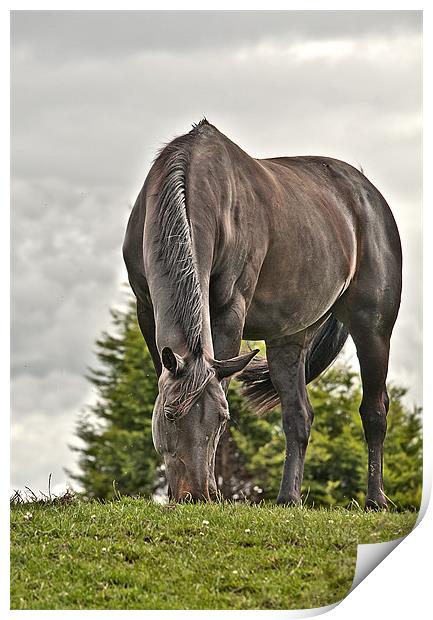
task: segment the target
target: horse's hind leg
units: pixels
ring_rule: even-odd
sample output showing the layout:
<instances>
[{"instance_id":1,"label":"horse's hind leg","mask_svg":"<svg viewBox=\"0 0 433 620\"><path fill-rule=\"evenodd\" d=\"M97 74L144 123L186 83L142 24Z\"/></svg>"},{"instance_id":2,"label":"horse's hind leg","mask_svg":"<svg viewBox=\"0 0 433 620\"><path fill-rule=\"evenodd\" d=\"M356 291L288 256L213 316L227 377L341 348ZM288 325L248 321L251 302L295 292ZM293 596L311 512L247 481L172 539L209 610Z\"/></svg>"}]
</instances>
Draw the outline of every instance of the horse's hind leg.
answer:
<instances>
[{"instance_id":1,"label":"horse's hind leg","mask_svg":"<svg viewBox=\"0 0 433 620\"><path fill-rule=\"evenodd\" d=\"M389 337L379 333L371 332L367 329L358 330L356 326L351 333L357 348L357 353L360 365L363 393L360 410L364 431L368 447L368 484L366 500L365 504L366 508L386 508L386 501L383 486L383 446L385 438L387 425L387 417L389 402L386 386L386 379L388 367L389 351Z\"/></svg>"},{"instance_id":2,"label":"horse's hind leg","mask_svg":"<svg viewBox=\"0 0 433 620\"><path fill-rule=\"evenodd\" d=\"M377 308L363 309L342 318L351 335L356 346L360 367L363 394L359 411L361 416L365 436L368 448L368 483L365 507L371 509L381 509L387 506L383 485L383 446L386 433L389 402L386 386L391 332L394 321L386 322Z\"/></svg>"}]
</instances>

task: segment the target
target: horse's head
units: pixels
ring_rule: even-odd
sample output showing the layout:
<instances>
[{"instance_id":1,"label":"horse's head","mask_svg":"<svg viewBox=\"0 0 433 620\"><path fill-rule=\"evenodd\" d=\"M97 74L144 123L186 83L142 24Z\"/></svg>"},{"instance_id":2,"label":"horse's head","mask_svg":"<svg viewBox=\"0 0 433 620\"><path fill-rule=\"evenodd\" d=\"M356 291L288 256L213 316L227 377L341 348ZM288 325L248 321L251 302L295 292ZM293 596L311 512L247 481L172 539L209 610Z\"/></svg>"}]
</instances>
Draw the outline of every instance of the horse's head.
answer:
<instances>
[{"instance_id":1,"label":"horse's head","mask_svg":"<svg viewBox=\"0 0 433 620\"><path fill-rule=\"evenodd\" d=\"M156 449L164 458L170 496L174 499L208 500L215 497L217 490L214 471L216 451L220 437L229 418L229 410L224 388L226 380L246 367L259 350L224 361L207 360L202 356L195 358L182 358L166 346L161 353L163 370L159 380L159 393L155 403L152 422L153 440Z\"/></svg>"}]
</instances>

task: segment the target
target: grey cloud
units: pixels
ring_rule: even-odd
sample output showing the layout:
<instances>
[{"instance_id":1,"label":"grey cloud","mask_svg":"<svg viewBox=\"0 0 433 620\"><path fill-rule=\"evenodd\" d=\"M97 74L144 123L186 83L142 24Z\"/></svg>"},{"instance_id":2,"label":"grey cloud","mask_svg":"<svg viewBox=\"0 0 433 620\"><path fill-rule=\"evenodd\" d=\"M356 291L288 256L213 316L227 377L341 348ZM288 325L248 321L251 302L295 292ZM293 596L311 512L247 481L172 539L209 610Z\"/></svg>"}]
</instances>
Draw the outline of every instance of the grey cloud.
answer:
<instances>
[{"instance_id":1,"label":"grey cloud","mask_svg":"<svg viewBox=\"0 0 433 620\"><path fill-rule=\"evenodd\" d=\"M35 492L42 491L46 493L48 488L48 479L50 472L53 476L53 485L65 481L64 467L76 471L75 456L67 446L71 441L77 445L78 441L73 439L74 423L74 414L70 411L65 411L55 420L47 420L45 412L35 412L27 415L25 421L13 422L11 448L12 464L11 468L12 488L16 489L28 486Z\"/></svg>"},{"instance_id":2,"label":"grey cloud","mask_svg":"<svg viewBox=\"0 0 433 620\"><path fill-rule=\"evenodd\" d=\"M230 51L216 57L211 54L174 56L147 53L139 58L82 64L78 62L67 68L47 68L43 62L33 59L17 62L13 102L14 109L12 163L16 175L58 176L67 175L78 183L136 184L143 179L149 162L162 141L184 131L204 114L250 153L257 156L321 152L368 165L370 157L388 151L380 167L389 163L391 178L400 182L404 191L408 186L392 167L394 157L404 157L404 166L413 166L408 174L419 172L420 128L415 125L404 138L408 148L400 148L403 140L397 131L389 131L392 124L405 126L414 117L420 119L419 94L421 79L419 38L388 37L388 52L382 57L362 58L364 46L352 56L333 62L320 61L320 72L316 62L294 62L290 57L278 54L261 55L254 46L243 60ZM27 81L27 75L32 75L31 85ZM33 138L29 149L29 134Z\"/></svg>"},{"instance_id":3,"label":"grey cloud","mask_svg":"<svg viewBox=\"0 0 433 620\"><path fill-rule=\"evenodd\" d=\"M168 50L176 52L209 49L216 50L234 48L262 41L275 40L294 41L307 38L345 38L358 37L368 34L388 35L392 33L421 32L422 11L177 11L163 12L153 11L35 11L15 11L12 16L12 35L14 43L30 49L50 61L58 61L95 57L117 58L124 55L146 50Z\"/></svg>"},{"instance_id":4,"label":"grey cloud","mask_svg":"<svg viewBox=\"0 0 433 620\"><path fill-rule=\"evenodd\" d=\"M55 368L43 377L39 377L32 374L21 374L14 382L12 395L17 414L14 420L19 423L27 421L27 416L39 411L49 416L55 416L59 419L63 417L64 413L77 405L77 401L88 395L89 389L84 377Z\"/></svg>"},{"instance_id":5,"label":"grey cloud","mask_svg":"<svg viewBox=\"0 0 433 620\"><path fill-rule=\"evenodd\" d=\"M20 182L15 194L13 185L12 237L12 267L14 275L12 286L12 343L13 353L12 374L31 373L42 376L54 367L82 374L91 359L92 343L100 328L101 319L108 318L108 307L118 288L122 265L121 248L128 210L126 201L121 199L118 192L107 192L105 188L94 188L86 194L75 191L72 185L43 182L37 184Z\"/></svg>"}]
</instances>

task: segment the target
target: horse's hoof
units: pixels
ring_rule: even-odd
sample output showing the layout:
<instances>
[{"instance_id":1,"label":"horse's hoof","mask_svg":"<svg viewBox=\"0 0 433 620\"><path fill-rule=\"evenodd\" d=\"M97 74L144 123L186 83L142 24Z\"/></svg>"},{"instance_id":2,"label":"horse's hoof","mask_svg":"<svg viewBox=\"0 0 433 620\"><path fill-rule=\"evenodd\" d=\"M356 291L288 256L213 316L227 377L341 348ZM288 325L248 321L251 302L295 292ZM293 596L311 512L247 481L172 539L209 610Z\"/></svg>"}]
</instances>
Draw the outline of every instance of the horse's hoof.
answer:
<instances>
[{"instance_id":1,"label":"horse's hoof","mask_svg":"<svg viewBox=\"0 0 433 620\"><path fill-rule=\"evenodd\" d=\"M301 500L300 496L290 494L288 495L279 495L276 502L279 505L290 507L298 506L301 505Z\"/></svg>"},{"instance_id":2,"label":"horse's hoof","mask_svg":"<svg viewBox=\"0 0 433 620\"><path fill-rule=\"evenodd\" d=\"M377 496L375 497L367 497L365 503L365 510L378 511L387 509L387 503L386 499L382 496Z\"/></svg>"}]
</instances>

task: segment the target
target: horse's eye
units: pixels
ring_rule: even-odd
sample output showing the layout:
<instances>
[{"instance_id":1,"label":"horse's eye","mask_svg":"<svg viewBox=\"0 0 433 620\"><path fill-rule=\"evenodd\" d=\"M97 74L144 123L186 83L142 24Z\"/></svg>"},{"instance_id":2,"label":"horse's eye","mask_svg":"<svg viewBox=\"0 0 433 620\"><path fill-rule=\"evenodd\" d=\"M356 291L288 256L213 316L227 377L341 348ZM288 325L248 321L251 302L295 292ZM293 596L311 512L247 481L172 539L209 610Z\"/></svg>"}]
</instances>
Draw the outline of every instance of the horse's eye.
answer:
<instances>
[{"instance_id":1,"label":"horse's eye","mask_svg":"<svg viewBox=\"0 0 433 620\"><path fill-rule=\"evenodd\" d=\"M163 409L165 417L170 421L174 421L178 416L175 408L168 405L164 405Z\"/></svg>"}]
</instances>

